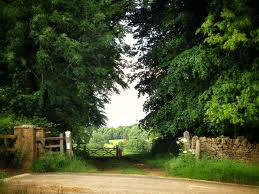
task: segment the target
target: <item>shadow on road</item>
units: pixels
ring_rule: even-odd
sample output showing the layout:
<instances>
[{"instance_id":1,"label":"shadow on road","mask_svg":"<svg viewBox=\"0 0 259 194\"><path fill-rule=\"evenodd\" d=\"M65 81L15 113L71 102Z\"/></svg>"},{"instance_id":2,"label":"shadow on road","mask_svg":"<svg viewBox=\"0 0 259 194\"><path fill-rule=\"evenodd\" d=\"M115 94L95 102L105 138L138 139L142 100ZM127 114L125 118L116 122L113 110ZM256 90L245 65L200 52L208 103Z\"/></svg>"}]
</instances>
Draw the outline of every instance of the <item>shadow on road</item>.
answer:
<instances>
[{"instance_id":1,"label":"shadow on road","mask_svg":"<svg viewBox=\"0 0 259 194\"><path fill-rule=\"evenodd\" d=\"M106 173L131 174L150 175L161 176L165 176L165 172L162 171L147 164L142 162L142 161L131 156L124 156L120 158L112 157L92 157L93 165L97 168L97 172Z\"/></svg>"}]
</instances>

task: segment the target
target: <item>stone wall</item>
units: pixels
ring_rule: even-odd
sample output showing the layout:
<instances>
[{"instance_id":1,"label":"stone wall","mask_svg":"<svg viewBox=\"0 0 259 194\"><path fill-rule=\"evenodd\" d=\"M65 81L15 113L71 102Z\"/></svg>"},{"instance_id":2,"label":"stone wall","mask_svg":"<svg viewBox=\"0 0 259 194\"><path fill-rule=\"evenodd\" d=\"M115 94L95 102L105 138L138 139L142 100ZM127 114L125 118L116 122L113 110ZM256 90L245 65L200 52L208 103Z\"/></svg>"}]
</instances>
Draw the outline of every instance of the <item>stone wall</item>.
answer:
<instances>
[{"instance_id":1,"label":"stone wall","mask_svg":"<svg viewBox=\"0 0 259 194\"><path fill-rule=\"evenodd\" d=\"M228 137L219 137L215 138L199 137L195 136L190 138L189 143L190 141L190 148L197 154L195 155L200 154L200 156L202 156L206 155L210 158L221 159L230 159L241 160L246 162L250 162L255 161L253 162L259 163L259 144L251 144L248 140L243 137L235 138L237 139L232 139ZM201 149L197 153L197 148ZM196 145L199 144L198 146Z\"/></svg>"}]
</instances>

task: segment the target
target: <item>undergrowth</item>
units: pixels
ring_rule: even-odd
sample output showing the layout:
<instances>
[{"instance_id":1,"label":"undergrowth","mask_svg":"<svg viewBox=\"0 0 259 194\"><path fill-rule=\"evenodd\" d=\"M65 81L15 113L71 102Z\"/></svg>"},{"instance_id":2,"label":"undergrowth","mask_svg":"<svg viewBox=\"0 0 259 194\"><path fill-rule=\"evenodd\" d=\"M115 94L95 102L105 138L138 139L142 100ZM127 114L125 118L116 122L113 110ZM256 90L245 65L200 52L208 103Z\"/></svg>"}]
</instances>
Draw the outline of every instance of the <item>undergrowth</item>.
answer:
<instances>
[{"instance_id":1,"label":"undergrowth","mask_svg":"<svg viewBox=\"0 0 259 194\"><path fill-rule=\"evenodd\" d=\"M234 183L245 184L259 185L259 165L252 163L245 163L240 161L230 160L212 160L205 157L199 160L196 160L194 155L190 154L185 154L181 153L178 157L167 155L159 155L151 159L145 160L150 164L157 167L164 169L169 176L188 178L204 180L209 180Z\"/></svg>"},{"instance_id":2,"label":"undergrowth","mask_svg":"<svg viewBox=\"0 0 259 194\"><path fill-rule=\"evenodd\" d=\"M0 181L5 178L8 177L8 174L4 172L0 172Z\"/></svg>"},{"instance_id":3,"label":"undergrowth","mask_svg":"<svg viewBox=\"0 0 259 194\"><path fill-rule=\"evenodd\" d=\"M259 165L251 163L245 163L240 161L230 160L212 160L205 157L199 160L196 160L194 155L181 153L179 156L169 155L139 155L131 156L131 158L136 158L137 161L141 161L155 167L165 170L168 176L188 178L204 180L209 180L225 182L229 182L243 184L259 185ZM97 163L99 166L94 165L93 161L90 159L82 159L75 157L69 159L63 154L48 154L39 158L33 165L33 170L36 172L98 172L102 169L102 165L106 165L106 162ZM116 172L120 172L120 168L126 169L125 173L130 173L133 164L125 165L118 164L114 165L103 169L116 170Z\"/></svg>"},{"instance_id":4,"label":"undergrowth","mask_svg":"<svg viewBox=\"0 0 259 194\"><path fill-rule=\"evenodd\" d=\"M80 159L76 157L69 158L64 154L48 153L42 156L33 163L32 170L35 172L94 172L96 171L94 166L90 164L90 162L84 159Z\"/></svg>"}]
</instances>

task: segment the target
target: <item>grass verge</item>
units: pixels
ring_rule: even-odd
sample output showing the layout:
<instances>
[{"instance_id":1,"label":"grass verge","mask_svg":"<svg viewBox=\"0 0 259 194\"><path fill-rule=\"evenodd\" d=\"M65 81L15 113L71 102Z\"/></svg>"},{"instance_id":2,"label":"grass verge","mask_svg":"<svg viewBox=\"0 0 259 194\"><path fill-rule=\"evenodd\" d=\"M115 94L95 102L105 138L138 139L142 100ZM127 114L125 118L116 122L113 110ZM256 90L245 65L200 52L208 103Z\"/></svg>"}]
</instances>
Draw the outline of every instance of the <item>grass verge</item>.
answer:
<instances>
[{"instance_id":1,"label":"grass verge","mask_svg":"<svg viewBox=\"0 0 259 194\"><path fill-rule=\"evenodd\" d=\"M32 170L35 172L92 172L96 172L96 168L91 164L91 160L76 158L78 157L69 158L64 154L49 153L42 156L37 160L33 163Z\"/></svg>"},{"instance_id":2,"label":"grass verge","mask_svg":"<svg viewBox=\"0 0 259 194\"><path fill-rule=\"evenodd\" d=\"M97 157L93 158L93 164L96 168L98 173L102 173L129 174L145 175L149 174L142 168L139 168L136 164L138 163L134 162L133 162L126 157L118 158L114 157L110 157L102 158Z\"/></svg>"},{"instance_id":3,"label":"grass verge","mask_svg":"<svg viewBox=\"0 0 259 194\"><path fill-rule=\"evenodd\" d=\"M204 158L200 160L196 160L193 155L189 155L182 154L177 157L170 155L158 155L151 158L149 157L141 159L144 160L151 165L165 170L168 176L187 178L206 180L218 181L225 182L242 184L259 185L259 165L251 163L245 163L240 161L230 160L211 160Z\"/></svg>"},{"instance_id":4,"label":"grass verge","mask_svg":"<svg viewBox=\"0 0 259 194\"><path fill-rule=\"evenodd\" d=\"M70 159L63 154L48 154L44 155L34 162L32 169L35 172L79 172L98 173L102 173L125 174L137 174L146 175L147 173L144 168L139 168L135 163L131 161L127 158L105 157L94 157L84 158L74 157Z\"/></svg>"},{"instance_id":5,"label":"grass verge","mask_svg":"<svg viewBox=\"0 0 259 194\"><path fill-rule=\"evenodd\" d=\"M4 172L0 172L0 180L4 179L4 178L8 177L8 174Z\"/></svg>"},{"instance_id":6,"label":"grass verge","mask_svg":"<svg viewBox=\"0 0 259 194\"><path fill-rule=\"evenodd\" d=\"M80 159L75 157L71 159L69 159L64 155L49 154L42 157L34 163L33 168L34 172L75 172L106 173L129 174L138 174L147 175L153 169L158 168L165 172L169 176L187 178L205 180L209 180L242 184L259 185L259 164L250 164L232 160L211 160L204 158L200 160L196 160L194 156L190 154L182 154L177 157L170 155L158 155L144 154L127 156L119 159L110 157L104 158L96 158ZM142 163L156 168L151 168L148 172L146 168L137 166Z\"/></svg>"}]
</instances>

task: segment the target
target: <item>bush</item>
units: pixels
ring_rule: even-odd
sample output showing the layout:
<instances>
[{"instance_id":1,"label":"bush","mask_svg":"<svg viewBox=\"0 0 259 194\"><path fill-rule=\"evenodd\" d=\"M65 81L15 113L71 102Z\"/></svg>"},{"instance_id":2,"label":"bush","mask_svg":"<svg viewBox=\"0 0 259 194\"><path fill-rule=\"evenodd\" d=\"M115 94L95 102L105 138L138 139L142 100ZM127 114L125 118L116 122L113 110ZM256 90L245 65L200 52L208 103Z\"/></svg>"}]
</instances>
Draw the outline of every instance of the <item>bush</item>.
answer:
<instances>
[{"instance_id":1,"label":"bush","mask_svg":"<svg viewBox=\"0 0 259 194\"><path fill-rule=\"evenodd\" d=\"M152 146L150 141L140 138L131 138L130 140L124 143L125 142L123 142L119 144L123 147L123 151L127 153L142 153L149 152L151 150L151 146Z\"/></svg>"},{"instance_id":2,"label":"bush","mask_svg":"<svg viewBox=\"0 0 259 194\"><path fill-rule=\"evenodd\" d=\"M156 139L152 147L151 153L152 152L153 154L164 153L170 153L174 155L180 154L179 153L180 149L180 146L176 143L177 139L177 137L175 136L168 136L164 137L161 137Z\"/></svg>"},{"instance_id":3,"label":"bush","mask_svg":"<svg viewBox=\"0 0 259 194\"><path fill-rule=\"evenodd\" d=\"M4 172L0 172L0 182L2 178L3 179L7 177L8 175L8 174Z\"/></svg>"},{"instance_id":4,"label":"bush","mask_svg":"<svg viewBox=\"0 0 259 194\"><path fill-rule=\"evenodd\" d=\"M21 157L22 157L21 155L22 153L18 151L14 152L0 152L0 166L4 168L16 168L16 169L21 167Z\"/></svg>"},{"instance_id":5,"label":"bush","mask_svg":"<svg viewBox=\"0 0 259 194\"><path fill-rule=\"evenodd\" d=\"M22 125L27 124L34 125L46 128L55 128L56 126L56 125L50 122L45 118L41 118L36 116L30 117L19 117L9 114L0 114L0 133L11 134L13 134L13 128L17 125Z\"/></svg>"},{"instance_id":6,"label":"bush","mask_svg":"<svg viewBox=\"0 0 259 194\"><path fill-rule=\"evenodd\" d=\"M5 193L4 190L4 183L2 179L6 178L8 175L4 172L0 172L0 193Z\"/></svg>"},{"instance_id":7,"label":"bush","mask_svg":"<svg viewBox=\"0 0 259 194\"><path fill-rule=\"evenodd\" d=\"M92 165L90 164L91 162L89 161L77 158L78 157L69 158L64 154L51 153L47 153L41 157L33 163L33 171L38 172L96 172L96 168Z\"/></svg>"},{"instance_id":8,"label":"bush","mask_svg":"<svg viewBox=\"0 0 259 194\"><path fill-rule=\"evenodd\" d=\"M127 137L128 135L128 140L120 143L119 144L123 149L123 153L131 154L135 153L133 154L141 153L150 152L150 151L152 147L153 138L152 138L150 133L141 128L137 125L132 125L134 126L129 127Z\"/></svg>"},{"instance_id":9,"label":"bush","mask_svg":"<svg viewBox=\"0 0 259 194\"><path fill-rule=\"evenodd\" d=\"M62 154L52 153L47 153L39 158L38 160L34 161L32 168L33 168L33 171L38 172L54 172L58 171L63 168L68 161L69 159L65 156L67 155Z\"/></svg>"},{"instance_id":10,"label":"bush","mask_svg":"<svg viewBox=\"0 0 259 194\"><path fill-rule=\"evenodd\" d=\"M14 119L11 115L1 114L0 115L0 134L13 134L13 127L15 126Z\"/></svg>"},{"instance_id":11,"label":"bush","mask_svg":"<svg viewBox=\"0 0 259 194\"><path fill-rule=\"evenodd\" d=\"M77 157L81 158L86 159L90 157L89 153L86 149L82 149L81 147L81 149L77 147L77 149L73 150L74 155Z\"/></svg>"},{"instance_id":12,"label":"bush","mask_svg":"<svg viewBox=\"0 0 259 194\"><path fill-rule=\"evenodd\" d=\"M85 160L77 158L74 157L74 158L67 163L66 164L63 168L62 171L65 172L90 172L92 173L97 171L95 167L89 163L91 163L91 161L89 160Z\"/></svg>"}]
</instances>

